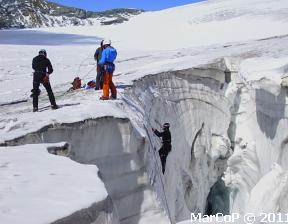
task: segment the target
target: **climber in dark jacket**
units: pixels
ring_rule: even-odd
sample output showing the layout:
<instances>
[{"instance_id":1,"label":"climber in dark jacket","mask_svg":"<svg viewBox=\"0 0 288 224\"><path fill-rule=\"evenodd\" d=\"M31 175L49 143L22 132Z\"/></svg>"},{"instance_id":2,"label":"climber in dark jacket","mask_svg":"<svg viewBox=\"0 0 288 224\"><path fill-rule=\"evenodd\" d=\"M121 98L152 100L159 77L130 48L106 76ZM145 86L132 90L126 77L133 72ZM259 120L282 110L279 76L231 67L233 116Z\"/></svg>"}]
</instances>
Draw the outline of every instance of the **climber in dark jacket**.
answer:
<instances>
[{"instance_id":1,"label":"climber in dark jacket","mask_svg":"<svg viewBox=\"0 0 288 224\"><path fill-rule=\"evenodd\" d=\"M153 128L152 129L155 135L162 138L162 146L159 151L159 155L161 160L162 168L163 175L165 173L165 169L166 161L168 155L171 150L172 146L171 145L171 134L169 128L170 128L170 124L169 123L165 123L163 126L163 132L159 132L159 131Z\"/></svg>"},{"instance_id":2,"label":"climber in dark jacket","mask_svg":"<svg viewBox=\"0 0 288 224\"><path fill-rule=\"evenodd\" d=\"M95 90L103 89L104 73L104 66L100 65L99 62L102 56L102 53L104 49L103 46L103 39L100 44L100 47L97 48L95 54L94 53L94 58L97 63L97 70L96 83Z\"/></svg>"},{"instance_id":3,"label":"climber in dark jacket","mask_svg":"<svg viewBox=\"0 0 288 224\"><path fill-rule=\"evenodd\" d=\"M38 99L39 87L41 83L45 88L48 94L52 109L58 109L58 107L55 101L55 99L50 83L49 79L49 75L53 73L53 68L50 61L47 57L47 55L46 50L43 49L39 51L39 55L34 58L33 57L32 66L33 70L34 68L33 81L33 112L39 111L38 110Z\"/></svg>"}]
</instances>

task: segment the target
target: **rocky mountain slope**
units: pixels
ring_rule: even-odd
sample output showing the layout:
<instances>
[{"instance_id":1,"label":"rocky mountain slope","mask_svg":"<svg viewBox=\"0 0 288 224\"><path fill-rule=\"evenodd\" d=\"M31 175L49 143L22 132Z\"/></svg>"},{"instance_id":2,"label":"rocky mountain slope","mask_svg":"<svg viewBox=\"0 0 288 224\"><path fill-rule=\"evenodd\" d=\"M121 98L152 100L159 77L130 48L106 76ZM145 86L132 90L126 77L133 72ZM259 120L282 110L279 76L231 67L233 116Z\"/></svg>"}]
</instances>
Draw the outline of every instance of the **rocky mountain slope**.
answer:
<instances>
[{"instance_id":1,"label":"rocky mountain slope","mask_svg":"<svg viewBox=\"0 0 288 224\"><path fill-rule=\"evenodd\" d=\"M95 12L87 11L82 9L67 7L57 4L53 3L43 0L0 0L0 28L28 28L43 27L60 26L87 25L91 25L99 23L103 25L109 25L123 22L128 20L132 16L140 14L143 10L131 9L115 9L102 12Z\"/></svg>"}]
</instances>

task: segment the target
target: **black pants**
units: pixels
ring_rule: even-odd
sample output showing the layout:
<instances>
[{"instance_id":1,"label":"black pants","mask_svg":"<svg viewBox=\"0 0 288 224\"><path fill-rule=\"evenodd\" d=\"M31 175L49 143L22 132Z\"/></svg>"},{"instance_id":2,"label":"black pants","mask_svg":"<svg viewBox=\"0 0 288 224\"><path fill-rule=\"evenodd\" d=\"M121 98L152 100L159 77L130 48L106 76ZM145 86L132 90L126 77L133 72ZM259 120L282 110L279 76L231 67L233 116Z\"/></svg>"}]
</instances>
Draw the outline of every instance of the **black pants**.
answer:
<instances>
[{"instance_id":1,"label":"black pants","mask_svg":"<svg viewBox=\"0 0 288 224\"><path fill-rule=\"evenodd\" d=\"M103 89L104 75L104 70L103 66L98 67L100 68L97 67L97 71L96 82L95 90Z\"/></svg>"},{"instance_id":2,"label":"black pants","mask_svg":"<svg viewBox=\"0 0 288 224\"><path fill-rule=\"evenodd\" d=\"M45 76L45 74L39 73L34 73L33 80L33 106L34 108L38 108L38 93L40 84L42 84L45 88L48 94L49 99L52 106L55 106L56 104L54 95L51 87L50 82L45 82L44 84L43 80Z\"/></svg>"},{"instance_id":3,"label":"black pants","mask_svg":"<svg viewBox=\"0 0 288 224\"><path fill-rule=\"evenodd\" d=\"M162 166L162 170L163 174L165 173L165 169L167 157L169 153L171 150L171 144L163 144L160 150L159 151L159 155L161 162Z\"/></svg>"}]
</instances>

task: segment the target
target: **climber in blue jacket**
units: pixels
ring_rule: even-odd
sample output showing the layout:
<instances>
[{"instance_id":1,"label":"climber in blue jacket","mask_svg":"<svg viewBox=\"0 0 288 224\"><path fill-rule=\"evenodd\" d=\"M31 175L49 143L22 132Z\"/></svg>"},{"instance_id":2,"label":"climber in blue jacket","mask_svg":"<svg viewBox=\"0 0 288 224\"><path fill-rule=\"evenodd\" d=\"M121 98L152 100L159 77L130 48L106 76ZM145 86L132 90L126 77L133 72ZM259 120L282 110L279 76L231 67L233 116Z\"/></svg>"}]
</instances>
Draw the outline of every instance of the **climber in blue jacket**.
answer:
<instances>
[{"instance_id":1,"label":"climber in blue jacket","mask_svg":"<svg viewBox=\"0 0 288 224\"><path fill-rule=\"evenodd\" d=\"M104 40L103 42L103 46L104 50L103 50L101 58L98 63L99 65L103 65L104 67L104 74L103 91L103 95L99 98L102 100L108 100L109 98L109 89L111 90L111 94L110 98L115 99L117 98L117 91L112 79L115 68L114 62L117 56L117 52L116 49L111 46L111 41L109 40Z\"/></svg>"}]
</instances>

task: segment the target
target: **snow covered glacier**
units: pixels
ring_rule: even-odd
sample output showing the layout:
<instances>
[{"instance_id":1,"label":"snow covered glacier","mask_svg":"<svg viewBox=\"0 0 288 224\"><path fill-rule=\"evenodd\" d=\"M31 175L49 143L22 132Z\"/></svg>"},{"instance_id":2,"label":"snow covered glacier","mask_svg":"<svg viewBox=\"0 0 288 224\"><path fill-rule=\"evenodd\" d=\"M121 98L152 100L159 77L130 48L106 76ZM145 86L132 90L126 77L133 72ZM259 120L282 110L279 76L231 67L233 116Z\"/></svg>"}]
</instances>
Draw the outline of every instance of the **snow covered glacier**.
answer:
<instances>
[{"instance_id":1,"label":"snow covered glacier","mask_svg":"<svg viewBox=\"0 0 288 224\"><path fill-rule=\"evenodd\" d=\"M103 181L111 203L107 217L114 217L106 223L174 223L190 219L190 213L214 214L218 212L225 214L237 212L243 215L248 212L258 214L262 212L287 212L287 172L286 151L287 137L285 133L287 126L286 105L287 85L283 77L287 76L288 54L288 44L286 11L288 7L287 1L249 1L249 7L241 1L214 0L188 6L151 13L144 13L136 18L111 30L99 27L97 32L92 27L47 29L52 34L59 31L70 34L79 34L85 30L85 35L89 35L89 42L85 45L47 45L52 61L56 61L55 70L61 71L61 76L52 76L51 81L54 86L60 109L56 111L46 110L47 102L45 96L40 99L43 112L31 113L31 103L9 104L26 97L30 82L30 59L39 47L35 45L25 46L25 39L19 46L4 44L0 46L7 51L0 52L4 65L0 65L1 77L1 104L0 139L3 146L67 142L71 159L83 165L96 165L100 171L94 174ZM98 101L101 92L80 90L73 93L63 94L76 74L74 65L86 68L84 80L88 80L95 75L89 73L95 64L89 59L83 60L88 52L93 53L95 46L91 45L91 36L111 36L120 52L114 79L119 88L119 100L108 102ZM152 133L151 127L159 128L165 122L171 122L172 150L168 157L165 177L159 171L160 162L155 151L162 145ZM148 34L138 29L152 19L158 20L149 27L150 31L164 30L152 41ZM170 33L171 27L159 26L168 20L176 30L188 32L186 36ZM210 30L214 25L223 31L212 40ZM147 42L139 45L137 35L141 35ZM15 65L15 55L26 55ZM232 34L225 30L233 30L238 23L237 33ZM132 29L140 31L133 34L124 31ZM2 217L7 217L7 213L0 207ZM16 88L12 95L10 87ZM98 207L102 212L107 208ZM0 188L0 196L5 193Z\"/></svg>"},{"instance_id":2,"label":"snow covered glacier","mask_svg":"<svg viewBox=\"0 0 288 224\"><path fill-rule=\"evenodd\" d=\"M228 58L190 69L160 73L142 78L122 94L122 101L117 102L117 107L129 114L128 118L106 117L59 125L48 126L38 131L10 141L6 141L7 146L31 143L48 143L66 141L70 146L70 158L82 164L96 164L99 168L99 176L104 182L109 195L112 199L121 223L146 223L152 220L157 220L167 224L169 217L174 223L189 218L191 212L207 214L238 212L242 214L246 212L285 212L287 202L285 197L286 187L285 158L285 144L287 137L285 133L277 134L270 131L275 124L268 119L274 119L274 111L275 103L285 111L285 100L286 88L265 78L260 81L246 81L241 72L239 59ZM170 120L173 139L173 149L168 158L165 178L159 172L159 162L154 150L160 147L160 142L152 136L151 127L157 127ZM273 104L272 111L263 121L261 116L270 109ZM280 66L269 72L275 74L286 67ZM267 195L274 200L262 206ZM285 114L279 115L278 120L285 120ZM258 127L263 136L256 136ZM272 146L268 141L273 140L277 136ZM258 98L260 109L256 110ZM259 146L261 153L256 153ZM277 144L280 145L277 153Z\"/></svg>"},{"instance_id":3,"label":"snow covered glacier","mask_svg":"<svg viewBox=\"0 0 288 224\"><path fill-rule=\"evenodd\" d=\"M224 97L225 73L217 68L213 64L209 67L190 69L177 72L170 72L146 77L136 82L132 89L123 94L123 102L118 106L131 115L130 119L104 118L57 126L50 126L14 140L5 142L9 145L48 142L68 142L70 146L70 158L78 162L88 164L96 164L99 168L99 175L104 182L109 195L115 204L121 223L146 223L150 220L160 220L164 223L169 222L162 214L157 197L173 222L185 219L189 216L191 211L200 211L204 213L206 208L206 200L211 188L218 180L226 167L225 162L228 158L230 146L227 131L230 122L229 101ZM169 157L168 161L163 190L162 176L159 172L159 162L154 150L160 146L151 133L151 127L157 127L166 120L171 121L173 140L173 151ZM211 118L210 114L215 114Z\"/></svg>"}]
</instances>

